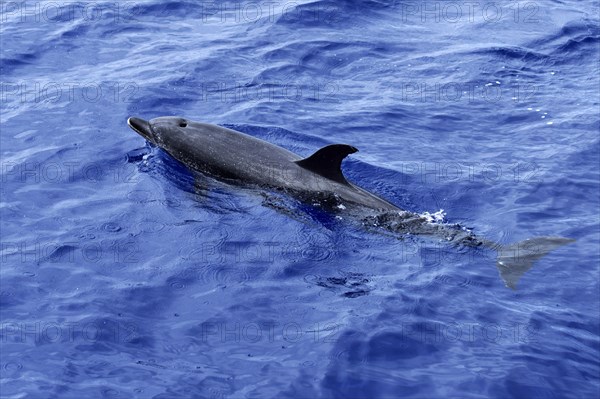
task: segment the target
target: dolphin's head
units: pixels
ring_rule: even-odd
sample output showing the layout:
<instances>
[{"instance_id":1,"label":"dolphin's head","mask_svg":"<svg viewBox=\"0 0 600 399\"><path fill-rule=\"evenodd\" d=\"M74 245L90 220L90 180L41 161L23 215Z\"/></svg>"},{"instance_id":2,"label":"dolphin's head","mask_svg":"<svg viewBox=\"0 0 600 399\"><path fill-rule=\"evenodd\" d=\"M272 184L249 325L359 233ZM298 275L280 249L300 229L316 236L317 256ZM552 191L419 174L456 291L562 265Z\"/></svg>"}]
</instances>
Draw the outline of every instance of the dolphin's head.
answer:
<instances>
[{"instance_id":1,"label":"dolphin's head","mask_svg":"<svg viewBox=\"0 0 600 399\"><path fill-rule=\"evenodd\" d=\"M135 117L130 117L127 122L131 128L151 143L160 146L169 135L175 135L180 132L183 133L188 126L188 122L186 119L179 117L160 117L147 121L143 119Z\"/></svg>"}]
</instances>

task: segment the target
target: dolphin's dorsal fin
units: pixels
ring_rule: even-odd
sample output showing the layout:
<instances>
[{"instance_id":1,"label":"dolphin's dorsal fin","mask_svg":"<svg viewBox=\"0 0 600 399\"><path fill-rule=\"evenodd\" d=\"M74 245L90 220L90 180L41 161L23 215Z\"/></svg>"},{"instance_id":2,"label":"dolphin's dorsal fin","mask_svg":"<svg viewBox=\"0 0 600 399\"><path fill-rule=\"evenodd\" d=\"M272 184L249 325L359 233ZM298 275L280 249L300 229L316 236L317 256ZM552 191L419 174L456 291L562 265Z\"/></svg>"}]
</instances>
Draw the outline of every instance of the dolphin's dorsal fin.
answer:
<instances>
[{"instance_id":1,"label":"dolphin's dorsal fin","mask_svg":"<svg viewBox=\"0 0 600 399\"><path fill-rule=\"evenodd\" d=\"M334 144L323 147L307 158L295 162L300 166L324 177L338 182L348 184L341 170L341 161L348 155L358 151L355 147L343 144Z\"/></svg>"}]
</instances>

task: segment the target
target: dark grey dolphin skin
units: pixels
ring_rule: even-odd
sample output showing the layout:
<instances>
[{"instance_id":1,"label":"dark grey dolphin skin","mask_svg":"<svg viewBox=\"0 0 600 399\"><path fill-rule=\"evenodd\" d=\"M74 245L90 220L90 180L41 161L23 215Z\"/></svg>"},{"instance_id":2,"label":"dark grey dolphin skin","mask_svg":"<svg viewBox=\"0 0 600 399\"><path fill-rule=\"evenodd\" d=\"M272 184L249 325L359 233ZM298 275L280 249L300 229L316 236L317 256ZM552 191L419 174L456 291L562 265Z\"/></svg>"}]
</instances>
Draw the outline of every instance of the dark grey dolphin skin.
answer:
<instances>
[{"instance_id":1,"label":"dark grey dolphin skin","mask_svg":"<svg viewBox=\"0 0 600 399\"><path fill-rule=\"evenodd\" d=\"M396 206L348 182L341 172L341 162L348 155L358 151L355 147L342 144L326 146L307 159L303 159L297 155L283 148L243 133L215 125L193 122L182 118L164 117L154 119L149 122L133 117L128 120L129 126L149 141L163 149L176 159L195 170L226 178L233 178L249 183L281 188L297 192L320 192L327 190L338 195L344 201L375 209L388 210L399 210Z\"/></svg>"},{"instance_id":2,"label":"dark grey dolphin skin","mask_svg":"<svg viewBox=\"0 0 600 399\"><path fill-rule=\"evenodd\" d=\"M517 281L540 258L552 250L575 240L562 237L536 237L511 245L501 245L475 236L469 231L445 225L431 223L423 216L403 210L389 202L347 181L341 170L341 162L347 155L357 152L357 148L344 144L334 144L321 148L308 158L303 158L283 148L243 133L215 125L195 122L179 117L160 117L147 121L132 116L127 122L130 127L152 144L159 147L191 169L219 177L281 190L305 199L324 195L338 198L343 206L368 211L367 219L375 225L385 225L391 231L440 236L452 243L476 247L483 246L498 251L497 266L507 287L515 289Z\"/></svg>"}]
</instances>

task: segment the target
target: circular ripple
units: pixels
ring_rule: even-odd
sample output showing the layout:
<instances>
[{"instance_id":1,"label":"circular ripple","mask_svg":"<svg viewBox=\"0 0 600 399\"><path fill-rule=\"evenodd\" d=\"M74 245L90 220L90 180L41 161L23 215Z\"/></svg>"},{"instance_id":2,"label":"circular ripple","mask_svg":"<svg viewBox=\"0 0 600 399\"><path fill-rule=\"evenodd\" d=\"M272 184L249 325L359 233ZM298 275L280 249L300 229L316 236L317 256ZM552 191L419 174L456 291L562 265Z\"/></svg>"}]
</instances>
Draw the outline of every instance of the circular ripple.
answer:
<instances>
[{"instance_id":1,"label":"circular ripple","mask_svg":"<svg viewBox=\"0 0 600 399\"><path fill-rule=\"evenodd\" d=\"M165 228L165 224L159 222L153 221L143 221L139 223L138 224L138 228L139 228L141 232L148 233L155 233L161 231Z\"/></svg>"},{"instance_id":2,"label":"circular ripple","mask_svg":"<svg viewBox=\"0 0 600 399\"><path fill-rule=\"evenodd\" d=\"M338 352L329 353L328 357L331 362L337 363L342 362L346 362L349 360L350 356L350 351L346 350L342 350ZM333 340L333 337L329 338Z\"/></svg>"},{"instance_id":3,"label":"circular ripple","mask_svg":"<svg viewBox=\"0 0 600 399\"><path fill-rule=\"evenodd\" d=\"M14 362L8 362L4 364L3 369L6 371L12 372L13 371L18 371L22 369L23 368L22 364Z\"/></svg>"},{"instance_id":4,"label":"circular ripple","mask_svg":"<svg viewBox=\"0 0 600 399\"><path fill-rule=\"evenodd\" d=\"M185 288L185 284L179 281L173 281L175 282L171 282L170 285L171 288L179 290L179 289L183 289Z\"/></svg>"},{"instance_id":5,"label":"circular ripple","mask_svg":"<svg viewBox=\"0 0 600 399\"><path fill-rule=\"evenodd\" d=\"M195 269L196 279L201 283L214 285L215 284L225 286L233 284L238 284L246 282L249 280L249 276L247 272L246 268L227 265L208 265Z\"/></svg>"},{"instance_id":6,"label":"circular ripple","mask_svg":"<svg viewBox=\"0 0 600 399\"><path fill-rule=\"evenodd\" d=\"M460 287L464 287L464 288L468 287L474 283L469 279L467 278L458 278L453 276L447 275L441 274L443 275L439 275L435 276L434 280L437 282L447 285Z\"/></svg>"},{"instance_id":7,"label":"circular ripple","mask_svg":"<svg viewBox=\"0 0 600 399\"><path fill-rule=\"evenodd\" d=\"M103 230L110 232L117 232L121 230L121 227L115 223L109 222L110 223L105 223L102 227Z\"/></svg>"},{"instance_id":8,"label":"circular ripple","mask_svg":"<svg viewBox=\"0 0 600 399\"><path fill-rule=\"evenodd\" d=\"M195 237L203 242L210 242L214 244L221 244L225 242L231 235L229 227L222 227L211 225L197 229L194 233Z\"/></svg>"},{"instance_id":9,"label":"circular ripple","mask_svg":"<svg viewBox=\"0 0 600 399\"><path fill-rule=\"evenodd\" d=\"M332 289L323 289L318 293L319 297L327 298L331 298L337 296L337 293Z\"/></svg>"},{"instance_id":10,"label":"circular ripple","mask_svg":"<svg viewBox=\"0 0 600 399\"><path fill-rule=\"evenodd\" d=\"M288 294L283 297L283 301L287 303L293 303L302 302L302 298L296 295L294 295Z\"/></svg>"},{"instance_id":11,"label":"circular ripple","mask_svg":"<svg viewBox=\"0 0 600 399\"><path fill-rule=\"evenodd\" d=\"M416 306L416 301L408 296L403 294L399 294L398 296L390 297L385 299L383 305L387 311L391 312L396 315L408 315L413 313Z\"/></svg>"},{"instance_id":12,"label":"circular ripple","mask_svg":"<svg viewBox=\"0 0 600 399\"><path fill-rule=\"evenodd\" d=\"M302 259L305 260L317 262L321 262L333 257L333 250L330 248L319 246L310 246L310 247L302 250Z\"/></svg>"}]
</instances>

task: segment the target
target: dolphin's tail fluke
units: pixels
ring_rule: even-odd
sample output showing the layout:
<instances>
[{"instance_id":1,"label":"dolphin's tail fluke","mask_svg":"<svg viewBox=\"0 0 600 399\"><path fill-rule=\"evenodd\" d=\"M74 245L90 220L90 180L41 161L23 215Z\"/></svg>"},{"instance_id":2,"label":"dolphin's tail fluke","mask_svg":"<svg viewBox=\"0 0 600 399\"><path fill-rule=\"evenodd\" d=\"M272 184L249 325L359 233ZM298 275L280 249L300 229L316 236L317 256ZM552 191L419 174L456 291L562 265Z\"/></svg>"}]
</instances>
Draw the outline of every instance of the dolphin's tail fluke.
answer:
<instances>
[{"instance_id":1,"label":"dolphin's tail fluke","mask_svg":"<svg viewBox=\"0 0 600 399\"><path fill-rule=\"evenodd\" d=\"M521 276L532 267L535 262L553 250L564 245L574 242L574 239L559 237L535 237L514 244L506 245L499 245L497 248L497 266L501 276L506 286L516 290L516 285Z\"/></svg>"}]
</instances>

